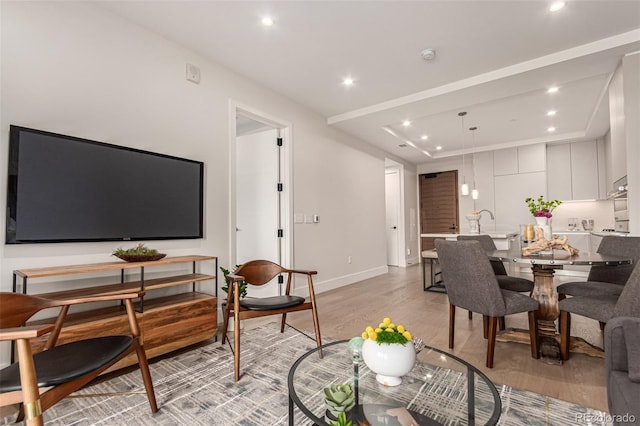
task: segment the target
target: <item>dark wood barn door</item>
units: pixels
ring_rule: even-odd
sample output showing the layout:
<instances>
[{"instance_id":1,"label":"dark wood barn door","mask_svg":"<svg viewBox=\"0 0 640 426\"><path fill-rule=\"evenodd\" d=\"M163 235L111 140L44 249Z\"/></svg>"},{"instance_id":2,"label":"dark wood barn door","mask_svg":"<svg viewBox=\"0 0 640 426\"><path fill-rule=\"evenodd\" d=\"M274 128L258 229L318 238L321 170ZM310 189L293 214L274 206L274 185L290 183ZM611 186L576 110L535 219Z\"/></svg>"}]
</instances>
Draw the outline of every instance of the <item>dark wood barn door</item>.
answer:
<instances>
[{"instance_id":1,"label":"dark wood barn door","mask_svg":"<svg viewBox=\"0 0 640 426\"><path fill-rule=\"evenodd\" d=\"M457 171L448 171L444 172L424 174L420 175L420 204L421 234L426 233L456 233L459 229L458 184ZM426 250L434 248L434 238L421 238L421 249Z\"/></svg>"}]
</instances>

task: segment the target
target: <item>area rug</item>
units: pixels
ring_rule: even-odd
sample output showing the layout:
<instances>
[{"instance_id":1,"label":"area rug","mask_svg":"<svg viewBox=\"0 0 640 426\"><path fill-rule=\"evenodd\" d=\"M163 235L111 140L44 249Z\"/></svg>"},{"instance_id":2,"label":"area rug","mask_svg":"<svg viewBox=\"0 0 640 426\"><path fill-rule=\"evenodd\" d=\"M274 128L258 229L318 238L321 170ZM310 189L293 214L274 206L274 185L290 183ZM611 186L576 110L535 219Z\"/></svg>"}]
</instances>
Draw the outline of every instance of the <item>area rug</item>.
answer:
<instances>
[{"instance_id":1,"label":"area rug","mask_svg":"<svg viewBox=\"0 0 640 426\"><path fill-rule=\"evenodd\" d=\"M315 342L295 329L287 328L282 335L279 331L279 326L274 323L242 332L241 380L234 382L232 351L227 344L212 342L152 363L150 367L160 411L151 414L138 370L90 386L63 400L44 414L46 425L208 425L251 425L260 426L288 424L288 401L287 378L289 370L294 361L315 346ZM503 385L496 385L504 406L499 425L571 425L578 424L609 425L607 413ZM295 409L295 425L310 425L299 410Z\"/></svg>"}]
</instances>

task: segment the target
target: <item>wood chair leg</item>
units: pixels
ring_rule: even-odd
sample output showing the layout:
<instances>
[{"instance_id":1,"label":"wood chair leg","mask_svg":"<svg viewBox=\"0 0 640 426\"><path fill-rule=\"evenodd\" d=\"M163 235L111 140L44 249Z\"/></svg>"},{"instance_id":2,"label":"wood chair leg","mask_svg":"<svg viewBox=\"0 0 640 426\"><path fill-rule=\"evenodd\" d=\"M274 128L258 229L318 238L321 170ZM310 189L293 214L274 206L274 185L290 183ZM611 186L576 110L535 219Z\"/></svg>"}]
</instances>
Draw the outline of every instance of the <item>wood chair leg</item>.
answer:
<instances>
[{"instance_id":1,"label":"wood chair leg","mask_svg":"<svg viewBox=\"0 0 640 426\"><path fill-rule=\"evenodd\" d=\"M565 311L560 311L560 350L561 360L565 361L569 359L570 345L570 333L571 317L569 312Z\"/></svg>"},{"instance_id":2,"label":"wood chair leg","mask_svg":"<svg viewBox=\"0 0 640 426\"><path fill-rule=\"evenodd\" d=\"M151 409L153 413L157 412L158 410L156 399L148 362L144 348L140 345L136 345L136 350L138 361L144 384L147 396Z\"/></svg>"},{"instance_id":3,"label":"wood chair leg","mask_svg":"<svg viewBox=\"0 0 640 426\"><path fill-rule=\"evenodd\" d=\"M532 358L538 359L540 357L539 353L538 336L537 309L536 311L529 311L528 314L529 324L530 338L531 354Z\"/></svg>"},{"instance_id":4,"label":"wood chair leg","mask_svg":"<svg viewBox=\"0 0 640 426\"><path fill-rule=\"evenodd\" d=\"M230 305L227 303L225 307L223 318L222 335L221 343L224 344L226 340L227 336L227 332L229 321L230 309Z\"/></svg>"},{"instance_id":5,"label":"wood chair leg","mask_svg":"<svg viewBox=\"0 0 640 426\"><path fill-rule=\"evenodd\" d=\"M472 311L468 311L468 319L471 320L473 319L473 313Z\"/></svg>"},{"instance_id":6,"label":"wood chair leg","mask_svg":"<svg viewBox=\"0 0 640 426\"><path fill-rule=\"evenodd\" d=\"M38 425L43 425L43 421L41 403L37 383L37 379L34 366L30 343L27 339L18 339L16 342L18 356L20 377L22 385L22 390L23 398L21 414L23 413L26 419L27 426ZM22 420L21 416L18 420Z\"/></svg>"},{"instance_id":7,"label":"wood chair leg","mask_svg":"<svg viewBox=\"0 0 640 426\"><path fill-rule=\"evenodd\" d=\"M505 330L506 328L505 317L500 317L498 321L499 329L500 330Z\"/></svg>"},{"instance_id":8,"label":"wood chair leg","mask_svg":"<svg viewBox=\"0 0 640 426\"><path fill-rule=\"evenodd\" d=\"M284 313L282 314L281 323L281 333L285 332L284 331L285 326L286 322L286 313Z\"/></svg>"},{"instance_id":9,"label":"wood chair leg","mask_svg":"<svg viewBox=\"0 0 640 426\"><path fill-rule=\"evenodd\" d=\"M484 339L486 339L488 338L489 318L485 315L483 315L483 335Z\"/></svg>"},{"instance_id":10,"label":"wood chair leg","mask_svg":"<svg viewBox=\"0 0 640 426\"><path fill-rule=\"evenodd\" d=\"M498 319L497 317L488 317L489 329L489 334L487 346L486 363L487 368L493 368L494 355L497 329L497 325Z\"/></svg>"},{"instance_id":11,"label":"wood chair leg","mask_svg":"<svg viewBox=\"0 0 640 426\"><path fill-rule=\"evenodd\" d=\"M449 315L449 347L451 350L454 346L454 339L455 317L455 306L452 304L450 304Z\"/></svg>"}]
</instances>

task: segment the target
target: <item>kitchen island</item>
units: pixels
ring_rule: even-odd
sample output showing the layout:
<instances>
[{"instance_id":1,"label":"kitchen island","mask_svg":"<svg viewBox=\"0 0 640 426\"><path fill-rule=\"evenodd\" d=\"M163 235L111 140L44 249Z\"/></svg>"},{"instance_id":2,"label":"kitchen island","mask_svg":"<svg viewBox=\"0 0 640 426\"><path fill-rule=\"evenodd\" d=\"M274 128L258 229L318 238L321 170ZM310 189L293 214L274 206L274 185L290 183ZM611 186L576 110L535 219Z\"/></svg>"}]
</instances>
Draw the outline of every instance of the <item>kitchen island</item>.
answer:
<instances>
[{"instance_id":1,"label":"kitchen island","mask_svg":"<svg viewBox=\"0 0 640 426\"><path fill-rule=\"evenodd\" d=\"M519 235L519 231L511 229L500 229L500 227L488 226L486 230L481 230L480 235L489 235L494 241L498 250L507 250L510 248L511 244ZM427 233L421 234L421 238L443 238L447 240L457 240L458 236L465 235L479 235L471 233L464 229L456 233L449 232L437 233Z\"/></svg>"}]
</instances>

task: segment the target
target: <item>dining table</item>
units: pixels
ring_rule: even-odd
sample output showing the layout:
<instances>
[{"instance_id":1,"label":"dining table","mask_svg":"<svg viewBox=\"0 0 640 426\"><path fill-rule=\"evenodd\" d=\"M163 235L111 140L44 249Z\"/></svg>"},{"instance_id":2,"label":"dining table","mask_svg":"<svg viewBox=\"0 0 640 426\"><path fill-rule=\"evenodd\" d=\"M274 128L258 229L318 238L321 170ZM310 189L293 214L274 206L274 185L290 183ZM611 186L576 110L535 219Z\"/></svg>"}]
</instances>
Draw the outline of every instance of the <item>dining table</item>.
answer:
<instances>
[{"instance_id":1,"label":"dining table","mask_svg":"<svg viewBox=\"0 0 640 426\"><path fill-rule=\"evenodd\" d=\"M604 265L615 267L634 262L630 257L606 255L593 252L582 252L572 255L564 250L553 250L527 255L523 255L521 244L514 244L513 248L488 252L489 259L498 261L516 263L520 265L530 265L533 276L534 286L531 297L539 302L538 319L539 344L541 359L551 364L561 364L559 345L559 335L557 331L556 322L559 316L558 294L553 285L554 270L570 265L580 265L585 266ZM599 356L603 352L582 341L572 345L573 351ZM528 337L520 336L521 332L517 330L512 330L502 334L498 339L502 341L514 341L524 343L528 342Z\"/></svg>"}]
</instances>

